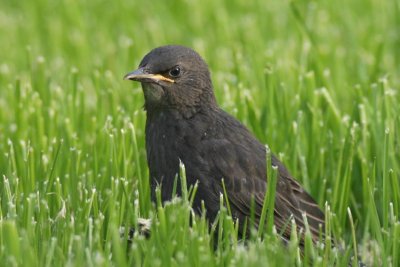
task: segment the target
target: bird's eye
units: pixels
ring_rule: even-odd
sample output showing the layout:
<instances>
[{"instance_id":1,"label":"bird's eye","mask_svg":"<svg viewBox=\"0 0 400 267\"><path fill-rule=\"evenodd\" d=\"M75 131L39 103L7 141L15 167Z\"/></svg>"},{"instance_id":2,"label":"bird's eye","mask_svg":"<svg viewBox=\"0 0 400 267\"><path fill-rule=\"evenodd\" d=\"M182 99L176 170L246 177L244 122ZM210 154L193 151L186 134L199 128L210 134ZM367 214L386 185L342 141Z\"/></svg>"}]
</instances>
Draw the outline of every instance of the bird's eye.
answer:
<instances>
[{"instance_id":1,"label":"bird's eye","mask_svg":"<svg viewBox=\"0 0 400 267\"><path fill-rule=\"evenodd\" d=\"M178 77L180 74L181 70L179 66L177 66L173 67L169 72L169 75L172 77Z\"/></svg>"}]
</instances>

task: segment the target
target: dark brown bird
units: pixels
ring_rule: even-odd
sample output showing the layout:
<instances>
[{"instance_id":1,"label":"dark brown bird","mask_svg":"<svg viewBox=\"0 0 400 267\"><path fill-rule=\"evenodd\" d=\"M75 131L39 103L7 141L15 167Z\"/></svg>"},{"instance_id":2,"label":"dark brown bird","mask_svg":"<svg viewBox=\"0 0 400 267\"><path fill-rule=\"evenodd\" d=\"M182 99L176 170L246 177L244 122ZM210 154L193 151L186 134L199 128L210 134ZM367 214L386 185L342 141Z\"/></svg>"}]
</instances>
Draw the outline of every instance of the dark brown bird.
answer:
<instances>
[{"instance_id":1,"label":"dark brown bird","mask_svg":"<svg viewBox=\"0 0 400 267\"><path fill-rule=\"evenodd\" d=\"M201 212L201 202L204 201L207 217L212 222L219 210L220 194L224 192L221 181L223 177L233 218L239 220L240 231L245 231L243 227L245 220L250 216L252 200L254 202L255 226L258 227L267 186L266 167L266 148L239 121L225 112L217 105L207 64L196 52L189 48L181 46L164 46L152 50L142 60L138 69L126 75L124 79L132 80L141 82L145 98L145 108L147 112L146 131L146 150L151 182L152 196L154 201L154 189L161 184L162 201L171 199L175 178L179 171L180 160L185 166L188 185L194 185L198 180L198 188L193 205L196 212ZM291 232L291 220L294 219L299 229L304 227L303 214L305 214L314 240L318 239L321 227L324 229L324 215L314 200L290 174L281 162L272 154L272 164L278 168L274 216L274 224L284 240L289 240Z\"/></svg>"}]
</instances>

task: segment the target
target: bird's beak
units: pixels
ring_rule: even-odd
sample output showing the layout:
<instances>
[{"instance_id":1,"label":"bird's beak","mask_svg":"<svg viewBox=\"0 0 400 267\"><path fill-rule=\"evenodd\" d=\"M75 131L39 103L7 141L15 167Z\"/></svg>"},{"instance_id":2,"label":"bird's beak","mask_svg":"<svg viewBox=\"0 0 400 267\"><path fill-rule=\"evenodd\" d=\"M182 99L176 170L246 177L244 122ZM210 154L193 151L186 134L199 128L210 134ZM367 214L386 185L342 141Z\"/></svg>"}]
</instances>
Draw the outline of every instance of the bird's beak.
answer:
<instances>
[{"instance_id":1,"label":"bird's beak","mask_svg":"<svg viewBox=\"0 0 400 267\"><path fill-rule=\"evenodd\" d=\"M142 82L153 82L157 83L161 81L170 82L170 83L174 83L174 80L171 79L164 76L160 74L156 74L146 73L143 68L140 68L136 70L129 73L124 76L124 80L130 80Z\"/></svg>"}]
</instances>

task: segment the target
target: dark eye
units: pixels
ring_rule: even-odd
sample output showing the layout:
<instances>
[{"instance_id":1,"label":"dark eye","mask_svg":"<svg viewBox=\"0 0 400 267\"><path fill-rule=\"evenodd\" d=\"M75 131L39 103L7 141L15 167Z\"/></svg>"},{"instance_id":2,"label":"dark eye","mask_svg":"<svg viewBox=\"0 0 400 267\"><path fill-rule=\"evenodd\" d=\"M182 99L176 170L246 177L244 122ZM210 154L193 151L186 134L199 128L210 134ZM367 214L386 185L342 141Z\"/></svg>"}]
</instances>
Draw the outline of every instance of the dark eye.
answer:
<instances>
[{"instance_id":1,"label":"dark eye","mask_svg":"<svg viewBox=\"0 0 400 267\"><path fill-rule=\"evenodd\" d=\"M172 77L178 77L180 74L181 70L179 66L177 66L173 67L169 72L169 75Z\"/></svg>"}]
</instances>

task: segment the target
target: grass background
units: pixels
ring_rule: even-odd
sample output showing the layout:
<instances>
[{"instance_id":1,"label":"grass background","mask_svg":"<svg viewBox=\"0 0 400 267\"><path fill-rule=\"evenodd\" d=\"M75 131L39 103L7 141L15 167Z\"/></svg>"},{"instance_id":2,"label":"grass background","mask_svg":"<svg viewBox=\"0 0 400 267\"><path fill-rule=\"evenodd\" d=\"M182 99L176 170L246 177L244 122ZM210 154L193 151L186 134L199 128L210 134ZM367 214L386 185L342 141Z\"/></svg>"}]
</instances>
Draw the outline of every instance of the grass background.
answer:
<instances>
[{"instance_id":1,"label":"grass background","mask_svg":"<svg viewBox=\"0 0 400 267\"><path fill-rule=\"evenodd\" d=\"M0 266L202 266L279 266L302 265L331 266L335 260L339 266L346 266L355 250L370 266L400 266L400 106L400 4L399 0L309 1L176 1L45 1L5 1L0 4ZM142 109L143 97L139 85L124 81L122 77L137 66L144 54L154 47L169 43L187 45L198 51L210 65L218 103L250 128L255 135L272 149L327 212L330 229L343 248L342 252L322 246L307 247L305 260L300 258L296 239L285 249L273 234L263 239L253 238L245 246L239 241L227 209L222 209L220 220L224 229L215 229L221 244L215 251L204 218L196 218L189 228L189 199L176 199L164 207L150 205L148 179L144 143L145 113ZM136 225L138 217L153 217L152 237L148 240L136 235L130 249L119 235L119 226Z\"/></svg>"}]
</instances>

